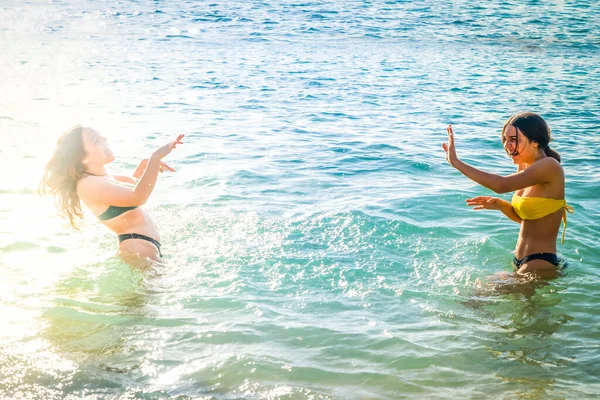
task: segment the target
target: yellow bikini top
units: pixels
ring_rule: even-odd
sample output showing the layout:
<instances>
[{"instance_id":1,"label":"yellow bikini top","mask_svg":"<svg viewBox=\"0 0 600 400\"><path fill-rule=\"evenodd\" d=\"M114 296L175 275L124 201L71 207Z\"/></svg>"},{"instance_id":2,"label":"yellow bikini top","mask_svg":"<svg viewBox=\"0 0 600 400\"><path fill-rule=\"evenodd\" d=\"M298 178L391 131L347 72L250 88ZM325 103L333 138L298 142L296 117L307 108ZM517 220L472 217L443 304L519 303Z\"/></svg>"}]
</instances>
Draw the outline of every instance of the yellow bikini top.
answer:
<instances>
[{"instance_id":1,"label":"yellow bikini top","mask_svg":"<svg viewBox=\"0 0 600 400\"><path fill-rule=\"evenodd\" d=\"M567 221L566 212L573 214L574 210L571 206L567 205L565 199L556 199L537 197L521 197L514 193L511 204L517 215L524 220L533 220L542 218L559 210L564 208L565 212L563 214L563 231L561 243L564 243L565 234Z\"/></svg>"}]
</instances>

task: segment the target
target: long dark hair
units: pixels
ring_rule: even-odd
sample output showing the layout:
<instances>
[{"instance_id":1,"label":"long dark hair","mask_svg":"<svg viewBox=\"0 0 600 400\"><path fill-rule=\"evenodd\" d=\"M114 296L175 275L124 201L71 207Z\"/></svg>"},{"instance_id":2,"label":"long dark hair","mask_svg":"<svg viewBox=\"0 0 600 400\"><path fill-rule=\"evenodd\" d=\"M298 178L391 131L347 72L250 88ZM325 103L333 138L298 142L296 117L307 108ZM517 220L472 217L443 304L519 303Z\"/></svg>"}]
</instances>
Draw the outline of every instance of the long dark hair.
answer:
<instances>
[{"instance_id":1,"label":"long dark hair","mask_svg":"<svg viewBox=\"0 0 600 400\"><path fill-rule=\"evenodd\" d=\"M547 156L555 158L559 163L561 160L559 153L549 147L549 144L553 139L551 135L551 131L547 123L540 115L529 112L512 115L505 123L501 133L503 144L506 139L504 135L508 126L512 126L523 134L528 140L537 142L540 149L542 149ZM515 155L518 154L515 146Z\"/></svg>"},{"instance_id":2,"label":"long dark hair","mask_svg":"<svg viewBox=\"0 0 600 400\"><path fill-rule=\"evenodd\" d=\"M54 153L44 169L43 176L39 185L39 194L55 196L56 204L60 215L67 219L73 228L78 229L77 224L77 219L82 219L83 215L80 200L76 190L78 180L85 174L85 169L82 162L86 155L82 137L83 129L82 125L77 125L62 134L58 139Z\"/></svg>"}]
</instances>

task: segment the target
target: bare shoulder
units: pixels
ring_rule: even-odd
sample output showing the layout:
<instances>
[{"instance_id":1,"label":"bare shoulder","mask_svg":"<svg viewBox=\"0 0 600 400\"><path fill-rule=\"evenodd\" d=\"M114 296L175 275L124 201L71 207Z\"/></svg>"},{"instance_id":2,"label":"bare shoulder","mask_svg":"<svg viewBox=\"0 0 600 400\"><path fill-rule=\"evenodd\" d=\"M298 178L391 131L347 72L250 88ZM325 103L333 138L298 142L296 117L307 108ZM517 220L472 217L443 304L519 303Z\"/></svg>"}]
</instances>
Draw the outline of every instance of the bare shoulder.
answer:
<instances>
[{"instance_id":1,"label":"bare shoulder","mask_svg":"<svg viewBox=\"0 0 600 400\"><path fill-rule=\"evenodd\" d=\"M562 166L560 162L554 158L552 157L546 157L540 160L539 161L539 162L543 162L549 165L554 165L552 166L558 167L562 169Z\"/></svg>"},{"instance_id":2,"label":"bare shoulder","mask_svg":"<svg viewBox=\"0 0 600 400\"><path fill-rule=\"evenodd\" d=\"M136 205L137 206L144 204L136 193L133 185L122 183L112 179L107 179L107 176L100 177L92 176L88 176L79 180L77 187L77 192L81 200L87 205L111 205L123 207Z\"/></svg>"},{"instance_id":3,"label":"bare shoulder","mask_svg":"<svg viewBox=\"0 0 600 400\"><path fill-rule=\"evenodd\" d=\"M547 157L533 163L530 168L534 166L536 170L535 175L543 177L545 182L545 188L542 192L546 193L541 197L564 198L564 187L565 181L563 168L559 161L551 157Z\"/></svg>"},{"instance_id":4,"label":"bare shoulder","mask_svg":"<svg viewBox=\"0 0 600 400\"><path fill-rule=\"evenodd\" d=\"M77 183L76 190L79 197L86 202L90 202L90 199L95 198L99 192L105 190L106 180L100 177L87 175L81 178Z\"/></svg>"},{"instance_id":5,"label":"bare shoulder","mask_svg":"<svg viewBox=\"0 0 600 400\"><path fill-rule=\"evenodd\" d=\"M94 187L102 183L102 178L95 176L89 175L87 175L78 180L77 185L77 191L84 190Z\"/></svg>"},{"instance_id":6,"label":"bare shoulder","mask_svg":"<svg viewBox=\"0 0 600 400\"><path fill-rule=\"evenodd\" d=\"M539 169L551 173L563 173L563 169L561 163L552 157L546 157L539 160L534 163L529 167L534 166Z\"/></svg>"}]
</instances>

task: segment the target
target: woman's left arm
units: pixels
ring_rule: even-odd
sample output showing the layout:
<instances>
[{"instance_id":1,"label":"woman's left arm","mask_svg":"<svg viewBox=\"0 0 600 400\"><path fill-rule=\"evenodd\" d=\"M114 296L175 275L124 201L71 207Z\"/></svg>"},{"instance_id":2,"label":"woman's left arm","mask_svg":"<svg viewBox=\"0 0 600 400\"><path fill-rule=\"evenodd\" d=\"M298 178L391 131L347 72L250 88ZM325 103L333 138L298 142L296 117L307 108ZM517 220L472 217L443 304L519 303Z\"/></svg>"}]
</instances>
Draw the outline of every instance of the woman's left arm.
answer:
<instances>
[{"instance_id":1,"label":"woman's left arm","mask_svg":"<svg viewBox=\"0 0 600 400\"><path fill-rule=\"evenodd\" d=\"M498 175L485 172L469 165L458 159L455 148L452 128L450 125L447 129L448 133L448 144L444 143L442 145L446 153L446 157L449 163L465 176L479 184L492 190L497 193L505 193L528 187L535 185L549 182L556 174L561 167L558 161L550 157L537 161L524 170L505 177Z\"/></svg>"}]
</instances>

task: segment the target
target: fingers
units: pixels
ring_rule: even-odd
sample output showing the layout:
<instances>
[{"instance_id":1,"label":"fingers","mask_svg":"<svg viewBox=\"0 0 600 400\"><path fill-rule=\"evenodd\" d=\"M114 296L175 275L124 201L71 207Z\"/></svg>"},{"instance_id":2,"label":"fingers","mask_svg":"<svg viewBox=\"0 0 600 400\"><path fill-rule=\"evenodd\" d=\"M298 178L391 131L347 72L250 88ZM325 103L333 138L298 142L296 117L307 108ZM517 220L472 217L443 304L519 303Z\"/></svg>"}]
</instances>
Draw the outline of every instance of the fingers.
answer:
<instances>
[{"instance_id":1,"label":"fingers","mask_svg":"<svg viewBox=\"0 0 600 400\"><path fill-rule=\"evenodd\" d=\"M452 146L454 142L452 126L451 123L449 126L448 124L447 131L448 135L449 145Z\"/></svg>"},{"instance_id":2,"label":"fingers","mask_svg":"<svg viewBox=\"0 0 600 400\"><path fill-rule=\"evenodd\" d=\"M481 205L486 204L487 202L487 200L483 199L467 199L466 202L468 206Z\"/></svg>"},{"instance_id":3,"label":"fingers","mask_svg":"<svg viewBox=\"0 0 600 400\"><path fill-rule=\"evenodd\" d=\"M485 209L486 202L484 201L467 201L467 206L471 207L475 210Z\"/></svg>"},{"instance_id":4,"label":"fingers","mask_svg":"<svg viewBox=\"0 0 600 400\"><path fill-rule=\"evenodd\" d=\"M183 142L181 141L185 135L183 134L182 134L178 135L178 136L174 142L176 144L174 145L179 144L183 144Z\"/></svg>"},{"instance_id":5,"label":"fingers","mask_svg":"<svg viewBox=\"0 0 600 400\"><path fill-rule=\"evenodd\" d=\"M159 172L162 172L160 173L167 171L171 172L175 172L175 169L170 166L167 164L161 161L159 165Z\"/></svg>"},{"instance_id":6,"label":"fingers","mask_svg":"<svg viewBox=\"0 0 600 400\"><path fill-rule=\"evenodd\" d=\"M499 209L496 203L496 198L488 196L479 196L474 198L466 200L467 205L471 207L476 210L487 209Z\"/></svg>"},{"instance_id":7,"label":"fingers","mask_svg":"<svg viewBox=\"0 0 600 400\"><path fill-rule=\"evenodd\" d=\"M172 150L176 148L177 144L183 144L182 139L185 135L179 134L175 140L168 143L156 150L154 154L160 157L158 158L163 158L169 154L170 154ZM169 171L173 172L176 170L165 164L161 166L162 171Z\"/></svg>"},{"instance_id":8,"label":"fingers","mask_svg":"<svg viewBox=\"0 0 600 400\"><path fill-rule=\"evenodd\" d=\"M182 140L185 135L183 134L179 134L176 139L168 144L169 148L174 149L172 148L176 148L176 145L179 144L183 144Z\"/></svg>"},{"instance_id":9,"label":"fingers","mask_svg":"<svg viewBox=\"0 0 600 400\"><path fill-rule=\"evenodd\" d=\"M162 162L161 163L160 168L161 166L161 172L167 170L165 171L175 172L175 169L166 164L167 163Z\"/></svg>"},{"instance_id":10,"label":"fingers","mask_svg":"<svg viewBox=\"0 0 600 400\"><path fill-rule=\"evenodd\" d=\"M448 143L443 143L442 146L448 157L448 152L452 149L453 152L454 150L454 142L452 126L453 125L449 124L446 129L447 130L448 138Z\"/></svg>"},{"instance_id":11,"label":"fingers","mask_svg":"<svg viewBox=\"0 0 600 400\"><path fill-rule=\"evenodd\" d=\"M481 203L477 202L473 203L467 203L468 206L471 207L475 210L485 209L485 205Z\"/></svg>"},{"instance_id":12,"label":"fingers","mask_svg":"<svg viewBox=\"0 0 600 400\"><path fill-rule=\"evenodd\" d=\"M471 201L486 201L490 199L490 197L488 196L477 196L477 197L465 200L468 202Z\"/></svg>"}]
</instances>

